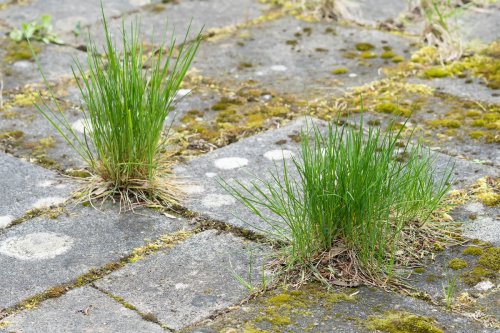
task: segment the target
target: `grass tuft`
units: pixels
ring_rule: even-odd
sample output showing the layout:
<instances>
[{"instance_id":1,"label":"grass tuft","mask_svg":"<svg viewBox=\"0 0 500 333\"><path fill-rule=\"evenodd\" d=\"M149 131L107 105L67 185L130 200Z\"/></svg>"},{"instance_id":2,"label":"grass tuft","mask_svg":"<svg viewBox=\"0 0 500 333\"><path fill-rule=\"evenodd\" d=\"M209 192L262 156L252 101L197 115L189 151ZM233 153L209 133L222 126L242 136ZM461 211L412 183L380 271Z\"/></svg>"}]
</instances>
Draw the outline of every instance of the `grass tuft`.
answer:
<instances>
[{"instance_id":1,"label":"grass tuft","mask_svg":"<svg viewBox=\"0 0 500 333\"><path fill-rule=\"evenodd\" d=\"M189 28L182 43L177 45L173 33L168 44L164 40L153 53L147 53L139 39L140 29L137 21L131 24L128 33L122 21L121 34L122 52L118 52L102 9L102 18L106 40L102 54L90 37L87 49L87 60L84 65L76 58L73 74L84 100L84 117L85 131L83 138L73 130L53 93L51 98L52 106L45 102L37 106L39 110L86 162L94 177L89 177L86 200L103 199L111 197L119 197L122 204L129 208L133 208L135 204L160 205L169 205L176 201L175 183L169 175L169 161L165 154L166 144L165 121L171 110L175 95L195 55L201 40L201 32L189 43ZM46 85L49 85L42 72Z\"/></svg>"},{"instance_id":2,"label":"grass tuft","mask_svg":"<svg viewBox=\"0 0 500 333\"><path fill-rule=\"evenodd\" d=\"M379 129L370 128L366 129L362 119L358 127L329 125L324 130L314 123L308 125L301 135L301 151L299 156L275 168L269 176L258 178L247 184L237 181L231 184L221 180L222 186L260 218L270 227L263 231L285 244L281 263L285 262L288 269L298 269L311 271L319 279L343 285L354 285L360 282L372 282L393 275L395 265L407 263L408 258L417 257L413 251L431 246L431 242L424 243L421 239L433 237L440 228L429 222L431 215L439 206L449 187L451 168L439 174L433 164L434 159L430 153L419 145L409 143L410 138L403 140L401 130L384 132Z\"/></svg>"}]
</instances>

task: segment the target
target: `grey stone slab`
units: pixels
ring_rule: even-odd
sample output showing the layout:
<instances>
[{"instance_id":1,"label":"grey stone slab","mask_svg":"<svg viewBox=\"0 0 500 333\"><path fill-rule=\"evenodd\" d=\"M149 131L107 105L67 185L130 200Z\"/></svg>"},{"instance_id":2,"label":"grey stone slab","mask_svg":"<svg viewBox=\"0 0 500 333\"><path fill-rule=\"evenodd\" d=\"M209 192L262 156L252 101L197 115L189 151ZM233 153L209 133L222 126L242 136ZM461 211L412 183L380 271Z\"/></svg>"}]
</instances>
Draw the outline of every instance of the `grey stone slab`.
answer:
<instances>
[{"instance_id":1,"label":"grey stone slab","mask_svg":"<svg viewBox=\"0 0 500 333\"><path fill-rule=\"evenodd\" d=\"M305 124L306 119L299 119L279 129L270 131L248 138L214 151L191 161L185 165L178 166L175 171L178 176L185 177L190 185L185 188L189 195L184 205L189 209L213 219L224 221L232 225L248 228L255 231L270 230L270 227L227 193L220 184L221 179L233 185L235 178L245 184L257 177L263 178L268 177L268 171L273 170L275 164L282 170L282 156L288 157L292 154L299 155L299 144L293 141ZM436 165L441 171L451 163L456 162L453 176L455 181L454 186L458 189L473 183L479 178L487 175L498 176L498 169L459 159L453 159L449 156L436 152Z\"/></svg>"},{"instance_id":2,"label":"grey stone slab","mask_svg":"<svg viewBox=\"0 0 500 333\"><path fill-rule=\"evenodd\" d=\"M255 1L249 0L220 1L214 0L199 1L193 0L184 0L179 2L173 1L165 5L159 4L143 8L140 12L124 15L125 28L129 28L132 22L140 22L142 39L149 44L154 40L156 45L165 39L165 31L169 32L166 40L169 41L174 29L177 40L181 42L186 34L188 27L194 34L204 28L205 33L215 28L221 28L234 26L246 23L247 21L260 16L265 6ZM98 46L104 45L105 39L101 22L90 26L89 33ZM118 48L122 47L120 42L122 18L116 18L108 22L110 32L118 41ZM86 44L84 36L76 38L71 34L65 34L64 39L73 44Z\"/></svg>"},{"instance_id":3,"label":"grey stone slab","mask_svg":"<svg viewBox=\"0 0 500 333\"><path fill-rule=\"evenodd\" d=\"M313 284L303 287L297 291L278 291L253 300L239 309L220 317L213 321L201 324L186 332L247 332L253 329L274 332L344 332L348 333L373 332L366 327L367 319L371 316L376 316L382 319L387 319L387 311L398 313L406 312L418 316L423 316L435 327L445 332L465 333L470 332L499 332L494 328L488 328L473 320L431 305L423 301L378 289L364 287L355 289L331 290L348 294L355 294L355 301L334 301L338 295L334 293L329 295L322 287ZM400 323L401 332L417 332L420 328L415 323L406 324ZM380 331L384 330L379 326Z\"/></svg>"},{"instance_id":4,"label":"grey stone slab","mask_svg":"<svg viewBox=\"0 0 500 333\"><path fill-rule=\"evenodd\" d=\"M64 215L54 219L43 217L33 219L11 228L0 236L0 266L9 268L0 271L0 308L12 306L20 301L58 284L72 282L80 275L90 270L120 259L131 253L132 249L145 245L146 239L153 240L161 236L178 230L185 226L184 220L168 218L158 213L146 210L135 213L118 213L118 208L108 208L103 211L78 206L70 211L70 215Z\"/></svg>"},{"instance_id":5,"label":"grey stone slab","mask_svg":"<svg viewBox=\"0 0 500 333\"><path fill-rule=\"evenodd\" d=\"M60 1L54 0L35 0L27 2L21 2L18 4L9 6L6 10L0 11L0 18L10 25L13 28L20 27L22 23L34 21L42 15L47 14L51 16L55 32L59 34L66 32L70 32L75 29L79 21L83 31L83 27L98 21L101 19L101 3L99 0L79 1L72 0L66 1L63 6ZM140 7L151 3L151 0L113 0L111 1L103 1L102 3L106 16L111 17L119 16L125 12L140 8Z\"/></svg>"},{"instance_id":6,"label":"grey stone slab","mask_svg":"<svg viewBox=\"0 0 500 333\"><path fill-rule=\"evenodd\" d=\"M489 43L500 39L500 5L497 0L496 3L490 4L480 8L472 8L461 13L457 18L457 24L460 28L463 39L467 42L478 41L485 43Z\"/></svg>"},{"instance_id":7,"label":"grey stone slab","mask_svg":"<svg viewBox=\"0 0 500 333\"><path fill-rule=\"evenodd\" d=\"M0 153L0 195L0 230L8 225L13 220L20 217L30 209L46 207L52 204L60 204L69 198L71 191L75 190L75 185L59 176L56 173L20 160L14 157Z\"/></svg>"},{"instance_id":8,"label":"grey stone slab","mask_svg":"<svg viewBox=\"0 0 500 333\"><path fill-rule=\"evenodd\" d=\"M413 79L408 82L418 84L424 84L434 88L439 92L441 92L455 96L464 99L474 100L487 103L500 104L500 95L497 91L490 89L479 79L475 79L467 84L465 79L451 78L438 78L430 80Z\"/></svg>"},{"instance_id":9,"label":"grey stone slab","mask_svg":"<svg viewBox=\"0 0 500 333\"><path fill-rule=\"evenodd\" d=\"M165 332L159 325L144 320L135 312L126 308L102 293L91 287L84 287L70 291L60 298L47 300L37 309L25 311L6 318L1 323L7 324L3 332L41 333L51 332L69 332L74 333L81 332L134 333Z\"/></svg>"},{"instance_id":10,"label":"grey stone slab","mask_svg":"<svg viewBox=\"0 0 500 333\"><path fill-rule=\"evenodd\" d=\"M375 26L379 23L389 20L396 21L404 12L408 10L409 5L406 1L392 0L387 1L381 0L360 0L356 1L339 1L334 5L341 6L340 12L344 16L341 18L356 22L359 24Z\"/></svg>"},{"instance_id":11,"label":"grey stone slab","mask_svg":"<svg viewBox=\"0 0 500 333\"><path fill-rule=\"evenodd\" d=\"M486 206L480 202L472 201L463 206L459 207L453 211L454 218L460 221L464 222L464 236L474 239L479 239L492 243L496 246L500 246L500 208L496 207L490 207Z\"/></svg>"},{"instance_id":12,"label":"grey stone slab","mask_svg":"<svg viewBox=\"0 0 500 333\"><path fill-rule=\"evenodd\" d=\"M379 58L384 46L392 48L394 53L407 58L412 40L384 32L344 26L324 22L308 23L288 16L239 31L231 37L214 42L206 42L202 44L193 63L193 69L199 70L202 75L241 82L252 80L279 91L304 96L317 97L318 93L325 94L337 94L349 87L360 85L381 78L380 67L389 65L392 61ZM369 43L373 45L373 58L364 59L356 48L356 43ZM330 71L345 67L350 72L334 76Z\"/></svg>"},{"instance_id":13,"label":"grey stone slab","mask_svg":"<svg viewBox=\"0 0 500 333\"><path fill-rule=\"evenodd\" d=\"M74 58L79 59L81 63L85 64L85 53L74 48L67 46L55 45L51 44L47 45L40 44L40 51L37 55L40 64L44 74L49 81L62 77L70 77L72 74L71 68L74 63ZM2 68L4 85L4 90L7 90L23 86L30 83L43 83L42 75L33 59L28 60L20 60L4 63ZM6 49L2 47L0 50L0 58L5 57Z\"/></svg>"},{"instance_id":14,"label":"grey stone slab","mask_svg":"<svg viewBox=\"0 0 500 333\"><path fill-rule=\"evenodd\" d=\"M201 320L218 311L238 303L248 295L248 290L236 280L235 273L248 281L250 275L255 287L260 283L264 267L264 256L270 252L268 248L228 234L217 235L217 231L205 231L176 246L172 249L149 256L143 260L127 266L107 276L96 283L97 287L121 297L141 311L155 315L161 323L172 329L177 330Z\"/></svg>"}]
</instances>

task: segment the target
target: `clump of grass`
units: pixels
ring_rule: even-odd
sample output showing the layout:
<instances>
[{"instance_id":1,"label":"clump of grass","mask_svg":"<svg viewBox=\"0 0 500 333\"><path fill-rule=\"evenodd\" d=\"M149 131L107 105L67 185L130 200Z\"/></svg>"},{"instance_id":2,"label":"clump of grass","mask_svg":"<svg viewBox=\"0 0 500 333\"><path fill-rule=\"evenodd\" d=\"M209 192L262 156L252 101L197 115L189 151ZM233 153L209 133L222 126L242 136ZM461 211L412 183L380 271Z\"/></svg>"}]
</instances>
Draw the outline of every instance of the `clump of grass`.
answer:
<instances>
[{"instance_id":1,"label":"clump of grass","mask_svg":"<svg viewBox=\"0 0 500 333\"><path fill-rule=\"evenodd\" d=\"M201 31L192 42L188 42L189 28L182 43L177 45L173 34L168 45L164 40L152 54L147 54L139 37L140 32L138 21L130 25L130 31L126 32L124 22L121 28L123 51L118 52L102 10L102 18L106 40L103 53L99 52L98 48L89 36L87 60L85 65L76 59L73 74L84 100L84 123L86 129L83 138L74 131L52 93L52 106L46 102L38 106L39 110L85 161L94 177L92 183L86 192L91 199L119 196L122 202L132 209L134 204L163 205L175 202L176 193L174 184L168 174L169 161L165 157L166 138L165 121L171 110L175 95L195 55L201 40Z\"/></svg>"},{"instance_id":2,"label":"clump of grass","mask_svg":"<svg viewBox=\"0 0 500 333\"><path fill-rule=\"evenodd\" d=\"M270 227L263 231L285 243L283 259L288 269L314 272L316 277L330 281L346 280L350 283L377 283L394 274L394 266L406 262L423 243L417 240L421 237L428 239L436 231L429 221L430 216L439 206L449 187L451 167L439 177L430 153L418 144L409 144L410 137L403 141L401 130L384 132L377 128L365 128L362 119L358 127L329 125L324 131L317 125L308 125L301 135L301 153L290 162L283 162L282 169L277 165L270 175L245 184L237 180L233 183L221 181L225 189L263 220ZM399 143L406 140L404 146Z\"/></svg>"}]
</instances>

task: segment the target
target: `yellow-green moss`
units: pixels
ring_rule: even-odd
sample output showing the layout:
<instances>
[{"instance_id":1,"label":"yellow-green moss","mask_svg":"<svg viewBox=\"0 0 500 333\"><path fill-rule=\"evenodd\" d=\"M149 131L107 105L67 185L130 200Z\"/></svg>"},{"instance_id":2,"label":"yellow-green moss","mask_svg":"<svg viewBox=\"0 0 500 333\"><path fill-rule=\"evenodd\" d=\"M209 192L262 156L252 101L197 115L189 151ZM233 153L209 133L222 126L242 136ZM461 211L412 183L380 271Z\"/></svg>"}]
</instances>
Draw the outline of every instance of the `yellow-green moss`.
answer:
<instances>
[{"instance_id":1,"label":"yellow-green moss","mask_svg":"<svg viewBox=\"0 0 500 333\"><path fill-rule=\"evenodd\" d=\"M450 260L448 264L448 268L450 268L454 270L459 270L467 267L467 262L464 260L459 258L455 258L451 260Z\"/></svg>"},{"instance_id":2,"label":"yellow-green moss","mask_svg":"<svg viewBox=\"0 0 500 333\"><path fill-rule=\"evenodd\" d=\"M387 50L383 52L380 56L380 58L385 59L391 59L397 56L393 51Z\"/></svg>"},{"instance_id":3,"label":"yellow-green moss","mask_svg":"<svg viewBox=\"0 0 500 333\"><path fill-rule=\"evenodd\" d=\"M452 74L447 68L440 66L437 66L426 69L424 72L424 76L427 78L442 78L447 77L452 75Z\"/></svg>"},{"instance_id":4,"label":"yellow-green moss","mask_svg":"<svg viewBox=\"0 0 500 333\"><path fill-rule=\"evenodd\" d=\"M387 102L383 102L385 103L380 103L375 106L374 110L377 112L390 114L397 115L401 115L406 117L410 116L412 112L408 109L393 103Z\"/></svg>"},{"instance_id":5,"label":"yellow-green moss","mask_svg":"<svg viewBox=\"0 0 500 333\"><path fill-rule=\"evenodd\" d=\"M402 56L396 56L392 58L392 62L395 63L400 63L404 61L406 59Z\"/></svg>"},{"instance_id":6,"label":"yellow-green moss","mask_svg":"<svg viewBox=\"0 0 500 333\"><path fill-rule=\"evenodd\" d=\"M470 132L469 133L469 137L473 139L480 139L487 136L488 134L486 132L482 131L472 131Z\"/></svg>"},{"instance_id":7,"label":"yellow-green moss","mask_svg":"<svg viewBox=\"0 0 500 333\"><path fill-rule=\"evenodd\" d=\"M216 119L216 123L220 124L223 123L236 123L240 121L243 117L242 115L237 112L237 110L231 109L226 109L228 110L221 111L217 114Z\"/></svg>"},{"instance_id":8,"label":"yellow-green moss","mask_svg":"<svg viewBox=\"0 0 500 333\"><path fill-rule=\"evenodd\" d=\"M462 253L464 255L478 256L482 254L483 254L483 250L481 247L475 246L470 246L466 248L465 248Z\"/></svg>"},{"instance_id":9,"label":"yellow-green moss","mask_svg":"<svg viewBox=\"0 0 500 333\"><path fill-rule=\"evenodd\" d=\"M455 119L435 119L427 122L428 126L432 128L444 127L447 128L458 128L462 125L460 121Z\"/></svg>"},{"instance_id":10,"label":"yellow-green moss","mask_svg":"<svg viewBox=\"0 0 500 333\"><path fill-rule=\"evenodd\" d=\"M349 72L348 68L344 67L341 67L337 68L331 71L331 74L336 75L340 75L345 74Z\"/></svg>"},{"instance_id":11,"label":"yellow-green moss","mask_svg":"<svg viewBox=\"0 0 500 333\"><path fill-rule=\"evenodd\" d=\"M488 192L480 193L476 195L478 199L486 205L489 206L496 206L500 204L500 193L496 193L491 191L492 192Z\"/></svg>"},{"instance_id":12,"label":"yellow-green moss","mask_svg":"<svg viewBox=\"0 0 500 333\"><path fill-rule=\"evenodd\" d=\"M355 59L357 57L357 53L349 51L345 51L341 53L342 57L346 58L347 59Z\"/></svg>"},{"instance_id":13,"label":"yellow-green moss","mask_svg":"<svg viewBox=\"0 0 500 333\"><path fill-rule=\"evenodd\" d=\"M436 326L434 318L424 317L406 312L394 311L389 311L380 316L369 316L365 323L365 325L368 329L382 331L392 333L445 333L442 329Z\"/></svg>"},{"instance_id":14,"label":"yellow-green moss","mask_svg":"<svg viewBox=\"0 0 500 333\"><path fill-rule=\"evenodd\" d=\"M361 53L360 56L363 59L372 59L377 57L377 54L373 52L369 51L365 51Z\"/></svg>"},{"instance_id":15,"label":"yellow-green moss","mask_svg":"<svg viewBox=\"0 0 500 333\"><path fill-rule=\"evenodd\" d=\"M472 127L484 127L486 123L484 119L476 119L472 121L471 124Z\"/></svg>"},{"instance_id":16,"label":"yellow-green moss","mask_svg":"<svg viewBox=\"0 0 500 333\"><path fill-rule=\"evenodd\" d=\"M476 117L480 117L483 113L481 111L477 110L468 110L465 115L468 117L474 118Z\"/></svg>"},{"instance_id":17,"label":"yellow-green moss","mask_svg":"<svg viewBox=\"0 0 500 333\"><path fill-rule=\"evenodd\" d=\"M33 59L33 54L30 48L28 43L25 41L17 42L9 40L5 46L6 53L3 59L4 62L9 63L18 61L23 60L29 60ZM38 43L32 43L33 51L37 54L42 50Z\"/></svg>"},{"instance_id":18,"label":"yellow-green moss","mask_svg":"<svg viewBox=\"0 0 500 333\"><path fill-rule=\"evenodd\" d=\"M19 139L23 137L24 136L24 132L19 130L12 130L14 131L9 131L1 133L0 134L0 139Z\"/></svg>"},{"instance_id":19,"label":"yellow-green moss","mask_svg":"<svg viewBox=\"0 0 500 333\"><path fill-rule=\"evenodd\" d=\"M249 62L240 62L238 65L238 69L242 70L245 69L252 68L253 66L253 64Z\"/></svg>"},{"instance_id":20,"label":"yellow-green moss","mask_svg":"<svg viewBox=\"0 0 500 333\"><path fill-rule=\"evenodd\" d=\"M500 272L500 248L494 247L485 250L483 254L480 257L478 263L488 269L490 269L494 271Z\"/></svg>"},{"instance_id":21,"label":"yellow-green moss","mask_svg":"<svg viewBox=\"0 0 500 333\"><path fill-rule=\"evenodd\" d=\"M371 43L360 42L362 43L357 43L355 46L356 50L361 51L369 51L374 49L375 48L374 45L370 44Z\"/></svg>"},{"instance_id":22,"label":"yellow-green moss","mask_svg":"<svg viewBox=\"0 0 500 333\"><path fill-rule=\"evenodd\" d=\"M466 272L461 275L461 278L463 282L470 286L474 286L480 282L491 279L495 279L496 277L496 273L491 270L478 265L477 265L470 271Z\"/></svg>"},{"instance_id":23,"label":"yellow-green moss","mask_svg":"<svg viewBox=\"0 0 500 333\"><path fill-rule=\"evenodd\" d=\"M425 273L426 269L425 271L425 268L422 267L418 267L414 269L414 272L420 274Z\"/></svg>"},{"instance_id":24,"label":"yellow-green moss","mask_svg":"<svg viewBox=\"0 0 500 333\"><path fill-rule=\"evenodd\" d=\"M91 176L91 174L89 171L82 169L69 169L65 171L65 174L71 177L80 178L87 178Z\"/></svg>"}]
</instances>

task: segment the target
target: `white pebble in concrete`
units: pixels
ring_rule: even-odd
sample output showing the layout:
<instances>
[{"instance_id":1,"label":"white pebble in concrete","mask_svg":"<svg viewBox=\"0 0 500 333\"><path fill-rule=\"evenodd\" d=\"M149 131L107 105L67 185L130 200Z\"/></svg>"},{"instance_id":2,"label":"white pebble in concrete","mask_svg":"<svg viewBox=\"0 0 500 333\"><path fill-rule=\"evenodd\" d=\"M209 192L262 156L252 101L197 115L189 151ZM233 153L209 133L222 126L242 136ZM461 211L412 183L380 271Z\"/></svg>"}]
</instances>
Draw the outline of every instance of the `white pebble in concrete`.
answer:
<instances>
[{"instance_id":1,"label":"white pebble in concrete","mask_svg":"<svg viewBox=\"0 0 500 333\"><path fill-rule=\"evenodd\" d=\"M47 198L42 198L38 200L33 204L32 208L40 209L41 208L47 208L51 206L58 205L66 201L66 199L62 197L45 197Z\"/></svg>"},{"instance_id":2,"label":"white pebble in concrete","mask_svg":"<svg viewBox=\"0 0 500 333\"><path fill-rule=\"evenodd\" d=\"M491 282L487 280L488 281L483 281L478 283L475 287L476 290L482 291L486 291L495 287L495 285Z\"/></svg>"},{"instance_id":3,"label":"white pebble in concrete","mask_svg":"<svg viewBox=\"0 0 500 333\"><path fill-rule=\"evenodd\" d=\"M227 170L239 168L248 165L248 160L244 158L236 157L229 157L225 158L221 158L214 161L214 165L218 168L223 170Z\"/></svg>"},{"instance_id":4,"label":"white pebble in concrete","mask_svg":"<svg viewBox=\"0 0 500 333\"><path fill-rule=\"evenodd\" d=\"M199 194L204 192L205 190L205 188L203 186L199 185L187 185L182 187L182 191L187 194Z\"/></svg>"},{"instance_id":5,"label":"white pebble in concrete","mask_svg":"<svg viewBox=\"0 0 500 333\"><path fill-rule=\"evenodd\" d=\"M73 240L70 236L49 232L41 232L29 234L24 236L8 238L0 244L0 253L12 257L22 260L40 260L51 259L68 251L73 246Z\"/></svg>"},{"instance_id":6,"label":"white pebble in concrete","mask_svg":"<svg viewBox=\"0 0 500 333\"><path fill-rule=\"evenodd\" d=\"M43 187L43 188L52 186L54 183L54 182L50 180L47 180L40 182L36 185L39 187Z\"/></svg>"},{"instance_id":7,"label":"white pebble in concrete","mask_svg":"<svg viewBox=\"0 0 500 333\"><path fill-rule=\"evenodd\" d=\"M91 130L90 125L88 123L86 127L85 120L83 119L79 119L72 124L71 127L73 130L82 134L86 133L84 132L88 132Z\"/></svg>"},{"instance_id":8,"label":"white pebble in concrete","mask_svg":"<svg viewBox=\"0 0 500 333\"><path fill-rule=\"evenodd\" d=\"M175 289L180 290L188 288L189 285L181 283L177 283L176 285L175 283Z\"/></svg>"},{"instance_id":9,"label":"white pebble in concrete","mask_svg":"<svg viewBox=\"0 0 500 333\"><path fill-rule=\"evenodd\" d=\"M13 221L13 217L9 215L3 215L5 216L0 216L0 229L7 227Z\"/></svg>"},{"instance_id":10,"label":"white pebble in concrete","mask_svg":"<svg viewBox=\"0 0 500 333\"><path fill-rule=\"evenodd\" d=\"M265 158L272 161L279 160L288 159L294 156L294 153L288 150L273 150L266 152L264 155Z\"/></svg>"},{"instance_id":11,"label":"white pebble in concrete","mask_svg":"<svg viewBox=\"0 0 500 333\"><path fill-rule=\"evenodd\" d=\"M212 178L217 176L217 173L210 172L206 172L208 173L205 173L205 176L208 178Z\"/></svg>"},{"instance_id":12,"label":"white pebble in concrete","mask_svg":"<svg viewBox=\"0 0 500 333\"><path fill-rule=\"evenodd\" d=\"M275 71L282 72L287 70L287 67L283 65L273 65L275 66L271 66L271 70Z\"/></svg>"},{"instance_id":13,"label":"white pebble in concrete","mask_svg":"<svg viewBox=\"0 0 500 333\"><path fill-rule=\"evenodd\" d=\"M236 202L234 198L233 197L229 195L219 194L211 194L209 195L208 195L202 199L202 205L207 208L216 208L220 207L234 204Z\"/></svg>"}]
</instances>

